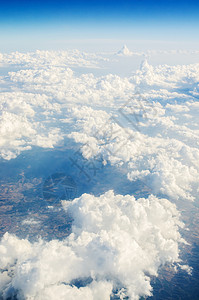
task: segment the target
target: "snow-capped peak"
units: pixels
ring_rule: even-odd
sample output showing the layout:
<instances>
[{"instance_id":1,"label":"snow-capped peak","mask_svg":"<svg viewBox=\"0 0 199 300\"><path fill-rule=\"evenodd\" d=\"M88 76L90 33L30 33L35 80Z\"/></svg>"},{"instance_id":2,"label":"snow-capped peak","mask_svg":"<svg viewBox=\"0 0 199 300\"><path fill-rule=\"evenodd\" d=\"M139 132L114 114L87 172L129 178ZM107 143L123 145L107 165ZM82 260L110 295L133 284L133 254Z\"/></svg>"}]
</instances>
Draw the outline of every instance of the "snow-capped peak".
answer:
<instances>
[{"instance_id":1,"label":"snow-capped peak","mask_svg":"<svg viewBox=\"0 0 199 300\"><path fill-rule=\"evenodd\" d=\"M132 54L132 52L128 49L126 45L124 45L120 51L119 50L117 54L119 55L126 56L131 56Z\"/></svg>"}]
</instances>

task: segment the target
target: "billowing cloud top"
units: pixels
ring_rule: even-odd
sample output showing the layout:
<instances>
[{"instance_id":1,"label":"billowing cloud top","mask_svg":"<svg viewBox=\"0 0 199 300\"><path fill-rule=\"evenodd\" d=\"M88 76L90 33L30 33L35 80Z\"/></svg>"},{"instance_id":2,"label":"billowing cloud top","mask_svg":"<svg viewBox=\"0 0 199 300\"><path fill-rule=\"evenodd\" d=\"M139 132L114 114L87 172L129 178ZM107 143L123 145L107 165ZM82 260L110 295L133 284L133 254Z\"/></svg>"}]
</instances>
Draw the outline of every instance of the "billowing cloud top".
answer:
<instances>
[{"instance_id":1,"label":"billowing cloud top","mask_svg":"<svg viewBox=\"0 0 199 300\"><path fill-rule=\"evenodd\" d=\"M5 299L17 293L20 299L55 299L59 295L58 299L85 299L94 300L109 299L112 292L122 299L127 295L132 299L151 294L150 275L156 276L161 265L179 263L179 244L184 243L178 231L183 225L180 221L180 216L174 204L168 201L195 201L199 188L199 132L198 121L199 101L199 64L173 66L161 65L154 67L144 60L139 69L127 77L112 74L98 75L99 68L124 57L81 53L77 51L59 52L37 51L30 53L1 54L1 64L12 69L5 75L0 77L0 85L2 89L0 96L0 158L5 161L16 158L22 151L29 150L36 146L43 148L57 148L71 143L75 150L79 149L86 161L101 159L103 166L112 165L124 174L129 182L143 181L152 195L147 199L142 198L135 201L134 197L117 195L110 191L98 197L86 193L71 203L63 202L63 208L73 216L72 234L62 241L53 240L48 243L42 240L32 243L7 233L1 240L0 249L1 289Z\"/></svg>"},{"instance_id":2,"label":"billowing cloud top","mask_svg":"<svg viewBox=\"0 0 199 300\"><path fill-rule=\"evenodd\" d=\"M179 256L178 243L184 243L177 229L184 226L179 219L179 214L175 206L165 199L161 199L151 196L147 199L142 198L137 200L131 196L114 195L112 190L99 197L85 194L71 202L63 201L63 208L71 213L74 220L71 233L68 238L62 241L53 240L49 242L40 241L32 244L26 240L21 240L14 236L5 234L0 244L1 289L5 298L17 293L19 298L34 299L69 299L73 300L80 299L96 300L101 299L108 300L114 290L122 300L125 295L137 300L141 295L151 295L151 288L149 275L157 275L158 267L167 263L179 263ZM76 288L77 282L82 280L82 287Z\"/></svg>"}]
</instances>

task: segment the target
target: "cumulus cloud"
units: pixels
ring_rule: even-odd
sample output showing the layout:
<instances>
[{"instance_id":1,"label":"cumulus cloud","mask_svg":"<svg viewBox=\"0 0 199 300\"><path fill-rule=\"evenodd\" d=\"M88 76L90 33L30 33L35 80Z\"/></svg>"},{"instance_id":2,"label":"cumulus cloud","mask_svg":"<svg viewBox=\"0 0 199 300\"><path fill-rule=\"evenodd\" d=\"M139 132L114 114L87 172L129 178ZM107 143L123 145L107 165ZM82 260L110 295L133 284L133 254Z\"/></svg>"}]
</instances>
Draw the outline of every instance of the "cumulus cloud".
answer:
<instances>
[{"instance_id":1,"label":"cumulus cloud","mask_svg":"<svg viewBox=\"0 0 199 300\"><path fill-rule=\"evenodd\" d=\"M157 276L159 268L165 264L180 264L179 245L185 242L178 232L183 225L180 221L180 215L174 204L165 199L176 200L195 200L199 189L198 177L199 173L199 129L198 124L199 102L199 72L198 64L170 66L166 65L152 66L145 59L139 69L128 78L112 74L100 76L88 72L87 68L96 68L108 60L108 56L84 53L72 51L39 51L27 53L0 54L1 64L19 65L17 69L0 78L1 91L0 96L0 157L7 159L14 158L22 152L35 146L51 148L59 146L63 142L75 141L86 160L102 158L104 166L109 163L119 169L129 181L142 181L155 196L151 195L147 200L143 198L136 200L130 195L125 196L117 195L110 191L98 197L86 194L71 202L63 202L63 207L73 218L72 233L63 241L53 240L47 242L42 240L32 243L26 239L22 240L10 234L5 234L0 243L0 288L5 299L17 294L19 299L71 299L108 300L113 292L122 299L128 296L132 299L137 299L141 296L151 295L152 291L150 276ZM30 218L23 221L23 226L36 225L35 220ZM76 71L75 67L84 67L84 74ZM188 265L180 267L190 273ZM122 54L129 54L125 48Z\"/></svg>"},{"instance_id":2,"label":"cumulus cloud","mask_svg":"<svg viewBox=\"0 0 199 300\"><path fill-rule=\"evenodd\" d=\"M37 146L51 148L56 144L58 144L63 138L59 128L53 124L53 118L49 122L49 115L56 114L59 110L59 105L48 102L46 95L37 95L30 93L27 94L19 92L7 93L1 93L0 105L1 109L0 118L0 132L1 136L0 145L0 155L5 159L15 158L21 151L31 149L32 146Z\"/></svg>"},{"instance_id":3,"label":"cumulus cloud","mask_svg":"<svg viewBox=\"0 0 199 300\"><path fill-rule=\"evenodd\" d=\"M91 67L97 67L99 63L108 60L108 59L94 53L90 53L82 52L76 49L77 50L59 51L44 51L38 50L34 52L22 53L18 52L18 51L10 53L9 54L5 53L0 55L1 63L6 65L8 64L15 65L19 65L25 67L29 67L40 68L48 66L66 66Z\"/></svg>"},{"instance_id":4,"label":"cumulus cloud","mask_svg":"<svg viewBox=\"0 0 199 300\"><path fill-rule=\"evenodd\" d=\"M187 125L179 125L179 121L177 112L175 117L168 112L162 104L154 102L151 107L145 99L141 99L137 108L137 102L133 100L124 109L122 115L132 122L128 127L123 128L123 123L121 118L114 118L109 114L109 119L106 112L103 114L102 112L85 107L78 110L74 109L72 112L75 117L79 116L79 121L76 129L78 130L68 135L76 141L83 144L81 148L84 157L88 159L100 155L107 161L114 165L123 166L127 173L128 179L134 181L141 178L156 194L163 194L174 199L185 199L194 200L197 193L199 167L197 158L199 154L198 145L198 131L191 129L191 122ZM183 108L185 112L190 111L190 106L186 103ZM133 114L139 117L139 123L130 111L133 107ZM178 107L179 118L183 118L181 110ZM147 114L147 118L143 113Z\"/></svg>"},{"instance_id":5,"label":"cumulus cloud","mask_svg":"<svg viewBox=\"0 0 199 300\"><path fill-rule=\"evenodd\" d=\"M176 88L176 92L180 91L185 87L193 89L197 82L199 77L198 64L186 65L175 65L177 66L159 65L154 67L148 63L146 58L141 65L141 68L132 76L131 80L137 84L143 91L154 89L159 89L164 88L168 89L172 88Z\"/></svg>"},{"instance_id":6,"label":"cumulus cloud","mask_svg":"<svg viewBox=\"0 0 199 300\"><path fill-rule=\"evenodd\" d=\"M73 218L72 233L63 241L54 240L47 242L40 240L32 244L27 240L22 240L10 234L5 234L0 243L0 255L1 283L2 293L4 298L17 294L18 299L52 299L56 298L63 299L87 299L91 300L110 299L111 293L117 293L122 300L125 295L132 299L137 299L141 296L151 295L152 289L150 282L150 276L157 276L160 265L180 263L179 250L179 244L186 242L180 237L179 229L184 226L180 219L180 215L175 206L165 199L159 199L151 195L148 199L142 198L136 200L131 196L114 195L112 190L98 197L91 195L85 194L71 202L63 201L63 207Z\"/></svg>"},{"instance_id":7,"label":"cumulus cloud","mask_svg":"<svg viewBox=\"0 0 199 300\"><path fill-rule=\"evenodd\" d=\"M10 159L15 157L22 151L29 149L33 146L48 147L57 147L64 139L73 138L77 144L82 143L81 151L87 160L102 154L104 160L116 166L124 166L128 179L134 181L141 179L152 189L155 194L163 194L174 199L187 199L194 200L198 186L197 178L199 174L198 155L199 142L198 113L199 108L197 98L199 94L198 81L198 64L170 66L165 65L151 66L145 58L138 70L129 78L111 74L99 77L89 73L76 75L68 61L74 61L77 65L84 57L89 63L100 62L101 58L94 54L87 54L76 51L61 52L37 51L33 53L15 53L2 55L1 60L5 63L22 63L26 65L26 69L11 72L3 78L5 86L9 87L9 92L2 91L0 101L1 113L0 130L1 134L0 149L0 155L5 159ZM136 96L136 91L140 93Z\"/></svg>"}]
</instances>

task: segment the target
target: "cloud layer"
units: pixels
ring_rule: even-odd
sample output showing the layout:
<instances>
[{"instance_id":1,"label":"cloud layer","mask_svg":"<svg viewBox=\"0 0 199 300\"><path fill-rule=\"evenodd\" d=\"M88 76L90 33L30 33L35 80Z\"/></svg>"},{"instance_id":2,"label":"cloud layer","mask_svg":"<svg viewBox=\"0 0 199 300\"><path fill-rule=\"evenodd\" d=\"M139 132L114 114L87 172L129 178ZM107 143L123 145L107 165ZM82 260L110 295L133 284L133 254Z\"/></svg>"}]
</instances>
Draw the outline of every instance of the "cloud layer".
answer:
<instances>
[{"instance_id":1,"label":"cloud layer","mask_svg":"<svg viewBox=\"0 0 199 300\"><path fill-rule=\"evenodd\" d=\"M1 239L0 248L1 290L5 299L17 293L19 299L86 299L93 300L110 299L110 295L115 292L122 300L127 294L132 300L151 294L150 276L157 276L160 267L167 263L171 265L180 263L179 248L184 242L178 231L183 225L180 221L180 215L172 201L195 201L199 190L199 130L198 124L199 102L199 72L198 64L170 66L166 65L152 66L145 59L138 70L127 77L110 74L100 76L95 73L105 61L115 62L119 56L81 53L76 50L65 52L38 51L24 54L20 53L4 54L0 56L2 65L8 65L13 69L0 77L0 85L2 89L0 96L0 156L2 160L15 159L22 151L30 150L34 147L55 148L72 143L75 152L78 148L86 161L101 160L103 166L112 165L124 174L129 182L142 182L153 194L147 199L142 198L135 201L133 196L114 195L112 190L98 197L86 193L71 203L63 202L63 207L73 218L72 233L63 241L53 240L47 242L43 240L32 243L26 239L22 240L8 233ZM132 55L121 59L131 59ZM181 268L189 270L186 265ZM93 73L88 73L91 67Z\"/></svg>"},{"instance_id":2,"label":"cloud layer","mask_svg":"<svg viewBox=\"0 0 199 300\"><path fill-rule=\"evenodd\" d=\"M159 267L167 263L171 264L180 262L179 255L179 243L184 243L177 229L184 226L180 220L180 216L174 204L165 199L161 199L151 196L147 199L142 198L137 200L131 196L114 195L113 191L110 191L98 197L85 194L71 202L63 201L63 206L73 217L72 233L63 241L53 240L49 242L41 241L31 243L27 240L21 240L11 234L5 234L1 241L0 247L1 288L5 298L17 293L19 299L55 299L81 299L96 300L101 299L108 300L114 290L121 298L127 295L132 299L138 299L142 295L151 295L150 275L157 276Z\"/></svg>"}]
</instances>

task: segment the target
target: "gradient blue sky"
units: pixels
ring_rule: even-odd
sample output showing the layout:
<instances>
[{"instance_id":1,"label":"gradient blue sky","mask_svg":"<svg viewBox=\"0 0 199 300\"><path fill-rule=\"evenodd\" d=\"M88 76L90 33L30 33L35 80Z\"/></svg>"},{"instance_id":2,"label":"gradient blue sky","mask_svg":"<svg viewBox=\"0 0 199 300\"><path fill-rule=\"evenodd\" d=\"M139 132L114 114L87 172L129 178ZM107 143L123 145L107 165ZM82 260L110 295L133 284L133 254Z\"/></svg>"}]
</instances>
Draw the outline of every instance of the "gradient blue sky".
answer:
<instances>
[{"instance_id":1,"label":"gradient blue sky","mask_svg":"<svg viewBox=\"0 0 199 300\"><path fill-rule=\"evenodd\" d=\"M159 1L144 0L136 1L129 0L85 1L73 0L75 1L53 0L46 1L38 0L8 0L6 1L0 1L0 51L23 50L34 48L65 48L67 41L79 41L79 43L96 40L141 41L151 41L152 44L157 42L180 43L186 44L188 48L198 47L199 11L199 1L194 0L184 1L175 0Z\"/></svg>"}]
</instances>

